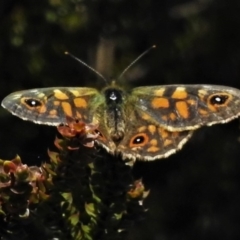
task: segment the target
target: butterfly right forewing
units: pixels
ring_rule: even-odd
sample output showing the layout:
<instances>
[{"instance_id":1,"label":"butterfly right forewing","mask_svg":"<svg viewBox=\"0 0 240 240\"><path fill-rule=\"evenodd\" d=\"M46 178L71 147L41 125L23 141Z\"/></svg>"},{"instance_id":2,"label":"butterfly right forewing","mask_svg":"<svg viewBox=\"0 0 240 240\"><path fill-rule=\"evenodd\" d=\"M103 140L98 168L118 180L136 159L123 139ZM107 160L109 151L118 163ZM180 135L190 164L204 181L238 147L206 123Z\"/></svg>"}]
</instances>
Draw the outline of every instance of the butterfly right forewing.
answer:
<instances>
[{"instance_id":1,"label":"butterfly right forewing","mask_svg":"<svg viewBox=\"0 0 240 240\"><path fill-rule=\"evenodd\" d=\"M132 94L136 105L136 109L141 117L142 118L161 126L171 131L193 130L205 125L209 126L218 123L224 123L236 118L240 115L240 90L228 87L209 85L168 85L164 86L142 87L134 89Z\"/></svg>"}]
</instances>

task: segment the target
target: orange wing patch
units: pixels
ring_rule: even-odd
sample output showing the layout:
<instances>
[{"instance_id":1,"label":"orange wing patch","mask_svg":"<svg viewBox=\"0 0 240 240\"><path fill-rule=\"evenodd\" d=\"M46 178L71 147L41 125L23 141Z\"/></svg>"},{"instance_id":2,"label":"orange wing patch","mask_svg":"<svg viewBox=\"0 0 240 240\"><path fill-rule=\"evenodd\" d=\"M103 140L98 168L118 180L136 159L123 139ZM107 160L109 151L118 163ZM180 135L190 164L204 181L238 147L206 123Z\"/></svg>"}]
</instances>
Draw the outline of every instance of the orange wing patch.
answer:
<instances>
[{"instance_id":1,"label":"orange wing patch","mask_svg":"<svg viewBox=\"0 0 240 240\"><path fill-rule=\"evenodd\" d=\"M169 118L165 115L161 116L161 117L163 121L167 121L168 119Z\"/></svg>"},{"instance_id":2,"label":"orange wing patch","mask_svg":"<svg viewBox=\"0 0 240 240\"><path fill-rule=\"evenodd\" d=\"M159 88L161 89L154 90L154 95L159 96L157 97L162 97L165 91L165 88Z\"/></svg>"},{"instance_id":3,"label":"orange wing patch","mask_svg":"<svg viewBox=\"0 0 240 240\"><path fill-rule=\"evenodd\" d=\"M76 118L78 119L82 119L82 116L80 112L76 111Z\"/></svg>"},{"instance_id":4,"label":"orange wing patch","mask_svg":"<svg viewBox=\"0 0 240 240\"><path fill-rule=\"evenodd\" d=\"M177 118L176 114L172 113L170 113L169 116L172 121L175 121Z\"/></svg>"},{"instance_id":5,"label":"orange wing patch","mask_svg":"<svg viewBox=\"0 0 240 240\"><path fill-rule=\"evenodd\" d=\"M148 148L147 151L148 152L154 152L152 153L159 151L160 149L161 148L154 146L152 146Z\"/></svg>"},{"instance_id":6,"label":"orange wing patch","mask_svg":"<svg viewBox=\"0 0 240 240\"><path fill-rule=\"evenodd\" d=\"M55 90L54 91L54 96L56 99L63 100L68 100L69 98L66 94L61 91L57 89Z\"/></svg>"},{"instance_id":7,"label":"orange wing patch","mask_svg":"<svg viewBox=\"0 0 240 240\"><path fill-rule=\"evenodd\" d=\"M42 114L46 112L47 110L46 106L44 105L40 106L42 107L37 108L38 112Z\"/></svg>"},{"instance_id":8,"label":"orange wing patch","mask_svg":"<svg viewBox=\"0 0 240 240\"><path fill-rule=\"evenodd\" d=\"M70 90L70 91L75 97L79 97L80 95L80 94L78 90Z\"/></svg>"},{"instance_id":9,"label":"orange wing patch","mask_svg":"<svg viewBox=\"0 0 240 240\"><path fill-rule=\"evenodd\" d=\"M198 95L201 100L204 101L205 96L209 93L205 90L204 89L200 89L199 91L198 89Z\"/></svg>"},{"instance_id":10,"label":"orange wing patch","mask_svg":"<svg viewBox=\"0 0 240 240\"><path fill-rule=\"evenodd\" d=\"M164 142L164 147L165 147L172 144L173 143L172 140L168 139L167 138Z\"/></svg>"},{"instance_id":11,"label":"orange wing patch","mask_svg":"<svg viewBox=\"0 0 240 240\"><path fill-rule=\"evenodd\" d=\"M71 105L67 102L62 102L61 104L64 112L66 115L67 116L68 116L72 117L73 115Z\"/></svg>"},{"instance_id":12,"label":"orange wing patch","mask_svg":"<svg viewBox=\"0 0 240 240\"><path fill-rule=\"evenodd\" d=\"M211 109L212 112L216 112L217 111L217 107L214 105L213 105L209 102L208 101L207 105L210 111Z\"/></svg>"},{"instance_id":13,"label":"orange wing patch","mask_svg":"<svg viewBox=\"0 0 240 240\"><path fill-rule=\"evenodd\" d=\"M73 100L76 107L79 108L86 108L87 107L87 103L85 99L83 98L74 98L74 100Z\"/></svg>"},{"instance_id":14,"label":"orange wing patch","mask_svg":"<svg viewBox=\"0 0 240 240\"><path fill-rule=\"evenodd\" d=\"M171 97L175 99L185 99L189 96L188 95L185 88L183 87L177 87L175 91L174 92Z\"/></svg>"},{"instance_id":15,"label":"orange wing patch","mask_svg":"<svg viewBox=\"0 0 240 240\"><path fill-rule=\"evenodd\" d=\"M199 108L198 111L200 115L205 116L209 114L209 112L203 109Z\"/></svg>"},{"instance_id":16,"label":"orange wing patch","mask_svg":"<svg viewBox=\"0 0 240 240\"><path fill-rule=\"evenodd\" d=\"M55 101L53 102L54 106L59 106L60 105L60 101Z\"/></svg>"},{"instance_id":17,"label":"orange wing patch","mask_svg":"<svg viewBox=\"0 0 240 240\"><path fill-rule=\"evenodd\" d=\"M151 139L149 143L153 146L157 146L158 144L158 143L157 139L152 139L152 141Z\"/></svg>"},{"instance_id":18,"label":"orange wing patch","mask_svg":"<svg viewBox=\"0 0 240 240\"><path fill-rule=\"evenodd\" d=\"M192 99L188 99L190 100L187 100L187 103L193 106L194 105L196 105L196 101Z\"/></svg>"},{"instance_id":19,"label":"orange wing patch","mask_svg":"<svg viewBox=\"0 0 240 240\"><path fill-rule=\"evenodd\" d=\"M138 128L138 132L144 132L145 131L147 127L146 126L142 126Z\"/></svg>"},{"instance_id":20,"label":"orange wing patch","mask_svg":"<svg viewBox=\"0 0 240 240\"><path fill-rule=\"evenodd\" d=\"M169 100L165 98L157 97L155 98L153 98L152 103L151 102L153 108L168 108L170 105Z\"/></svg>"},{"instance_id":21,"label":"orange wing patch","mask_svg":"<svg viewBox=\"0 0 240 240\"><path fill-rule=\"evenodd\" d=\"M181 117L185 118L186 120L189 116L189 112L187 103L184 101L180 101L176 102L176 108Z\"/></svg>"},{"instance_id":22,"label":"orange wing patch","mask_svg":"<svg viewBox=\"0 0 240 240\"><path fill-rule=\"evenodd\" d=\"M158 128L158 132L160 136L164 139L168 137L169 136L169 132L162 128Z\"/></svg>"},{"instance_id":23,"label":"orange wing patch","mask_svg":"<svg viewBox=\"0 0 240 240\"><path fill-rule=\"evenodd\" d=\"M49 117L54 117L52 118L57 117L57 113L58 115L57 110L53 109L49 111Z\"/></svg>"},{"instance_id":24,"label":"orange wing patch","mask_svg":"<svg viewBox=\"0 0 240 240\"><path fill-rule=\"evenodd\" d=\"M147 114L144 112L145 113L141 113L141 115L142 119L147 120L151 119L151 117Z\"/></svg>"},{"instance_id":25,"label":"orange wing patch","mask_svg":"<svg viewBox=\"0 0 240 240\"><path fill-rule=\"evenodd\" d=\"M156 126L152 125L149 125L148 128L149 132L153 135L156 131Z\"/></svg>"}]
</instances>

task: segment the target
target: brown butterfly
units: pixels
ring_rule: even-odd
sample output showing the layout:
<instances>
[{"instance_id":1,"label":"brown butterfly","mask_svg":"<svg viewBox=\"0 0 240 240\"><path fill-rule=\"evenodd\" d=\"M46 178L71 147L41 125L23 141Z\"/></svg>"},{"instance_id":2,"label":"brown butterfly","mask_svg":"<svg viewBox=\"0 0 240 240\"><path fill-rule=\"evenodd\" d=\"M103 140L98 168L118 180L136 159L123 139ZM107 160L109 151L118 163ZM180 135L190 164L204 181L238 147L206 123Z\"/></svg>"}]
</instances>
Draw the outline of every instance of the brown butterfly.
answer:
<instances>
[{"instance_id":1,"label":"brown butterfly","mask_svg":"<svg viewBox=\"0 0 240 240\"><path fill-rule=\"evenodd\" d=\"M32 121L36 123L56 126L62 123L66 123L66 116L88 123L97 124L100 134L96 142L112 154L120 153L124 159L128 159L153 160L167 157L177 151L185 144L192 134L193 130L205 125L209 126L219 123L226 123L240 115L240 90L224 86L206 85L174 85L142 87L134 88L130 93L114 84L99 91L93 88L77 87L62 87L35 89L16 92L9 95L2 101L2 106L15 115L25 120Z\"/></svg>"}]
</instances>

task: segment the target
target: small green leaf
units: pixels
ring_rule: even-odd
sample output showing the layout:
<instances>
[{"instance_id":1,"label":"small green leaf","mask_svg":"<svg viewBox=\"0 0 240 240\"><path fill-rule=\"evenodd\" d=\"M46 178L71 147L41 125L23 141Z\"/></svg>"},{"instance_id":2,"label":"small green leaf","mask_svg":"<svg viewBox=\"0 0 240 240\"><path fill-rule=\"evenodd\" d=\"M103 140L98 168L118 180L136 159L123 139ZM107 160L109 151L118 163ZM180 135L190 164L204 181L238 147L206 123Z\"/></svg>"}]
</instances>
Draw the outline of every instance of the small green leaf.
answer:
<instances>
[{"instance_id":1,"label":"small green leaf","mask_svg":"<svg viewBox=\"0 0 240 240\"><path fill-rule=\"evenodd\" d=\"M95 207L93 203L88 203L90 204L85 204L85 209L88 215L95 217L96 217L95 211Z\"/></svg>"}]
</instances>

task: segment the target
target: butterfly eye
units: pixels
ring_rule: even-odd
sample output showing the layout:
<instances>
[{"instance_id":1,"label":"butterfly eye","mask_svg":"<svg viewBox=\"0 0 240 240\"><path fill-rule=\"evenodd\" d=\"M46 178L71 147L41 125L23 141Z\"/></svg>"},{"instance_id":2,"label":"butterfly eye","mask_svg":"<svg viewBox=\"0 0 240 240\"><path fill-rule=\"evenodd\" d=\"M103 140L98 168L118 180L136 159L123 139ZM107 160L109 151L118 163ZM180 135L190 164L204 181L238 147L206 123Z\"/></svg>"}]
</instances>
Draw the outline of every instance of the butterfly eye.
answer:
<instances>
[{"instance_id":1,"label":"butterfly eye","mask_svg":"<svg viewBox=\"0 0 240 240\"><path fill-rule=\"evenodd\" d=\"M133 147L138 147L143 146L147 143L149 139L147 135L148 134L140 133L142 134L138 134L133 137L132 138L130 141L130 146Z\"/></svg>"},{"instance_id":2,"label":"butterfly eye","mask_svg":"<svg viewBox=\"0 0 240 240\"><path fill-rule=\"evenodd\" d=\"M42 106L42 105L41 101L35 99L29 98L30 99L25 99L24 101L28 106L29 107L34 108Z\"/></svg>"},{"instance_id":3,"label":"butterfly eye","mask_svg":"<svg viewBox=\"0 0 240 240\"><path fill-rule=\"evenodd\" d=\"M227 95L223 95L217 94L212 96L211 96L209 100L212 105L224 105L229 98L229 96Z\"/></svg>"}]
</instances>

